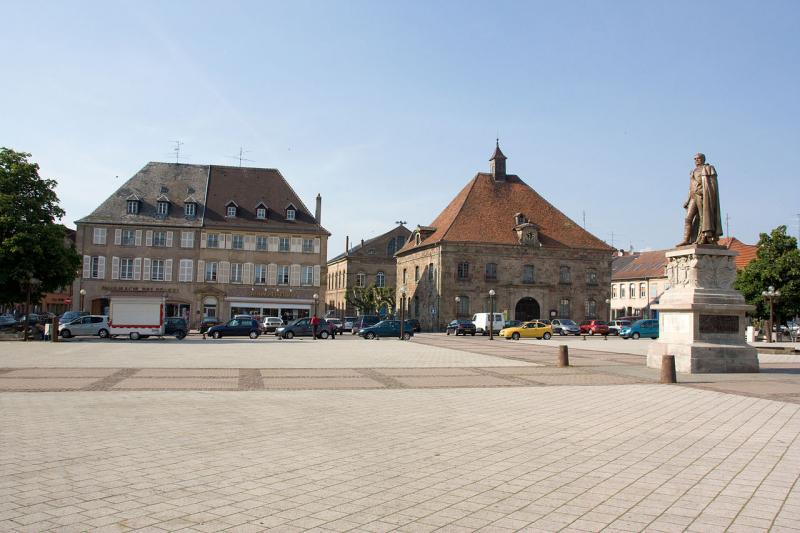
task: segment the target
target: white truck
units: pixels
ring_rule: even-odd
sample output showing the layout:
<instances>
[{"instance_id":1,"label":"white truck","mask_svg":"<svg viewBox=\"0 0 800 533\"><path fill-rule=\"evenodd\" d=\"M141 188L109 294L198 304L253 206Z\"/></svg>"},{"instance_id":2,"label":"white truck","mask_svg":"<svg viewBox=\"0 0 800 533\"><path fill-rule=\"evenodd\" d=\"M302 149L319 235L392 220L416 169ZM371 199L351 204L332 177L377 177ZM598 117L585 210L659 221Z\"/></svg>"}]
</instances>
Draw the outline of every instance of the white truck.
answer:
<instances>
[{"instance_id":1,"label":"white truck","mask_svg":"<svg viewBox=\"0 0 800 533\"><path fill-rule=\"evenodd\" d=\"M476 333L483 335L488 335L490 326L491 318L491 313L485 312L475 313L472 320L476 328ZM494 320L492 326L493 333L499 332L504 327L505 323L504 317L502 313L494 313Z\"/></svg>"},{"instance_id":2,"label":"white truck","mask_svg":"<svg viewBox=\"0 0 800 533\"><path fill-rule=\"evenodd\" d=\"M137 340L144 337L165 335L165 297L139 296L111 297L108 323L109 327L109 335L114 336L127 335L132 340Z\"/></svg>"}]
</instances>

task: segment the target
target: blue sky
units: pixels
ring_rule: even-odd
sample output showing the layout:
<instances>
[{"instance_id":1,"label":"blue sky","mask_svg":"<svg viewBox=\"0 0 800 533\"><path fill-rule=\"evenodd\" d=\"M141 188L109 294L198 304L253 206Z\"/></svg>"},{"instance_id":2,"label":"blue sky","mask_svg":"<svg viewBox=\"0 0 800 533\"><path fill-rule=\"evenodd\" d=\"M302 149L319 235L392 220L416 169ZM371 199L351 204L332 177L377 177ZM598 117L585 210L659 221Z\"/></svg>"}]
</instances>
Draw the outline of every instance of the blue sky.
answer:
<instances>
[{"instance_id":1,"label":"blue sky","mask_svg":"<svg viewBox=\"0 0 800 533\"><path fill-rule=\"evenodd\" d=\"M398 220L428 225L477 171L486 171L497 133L509 168L571 218L601 238L620 247L664 249L679 241L692 154L702 150L719 173L723 221L728 214L731 234L748 243L782 223L797 236L800 207L800 32L800 2L739 2L378 2L2 2L3 81L0 85L0 145L32 153L44 176L57 179L68 225L89 212L148 161L174 161L171 140L181 139L183 163L239 164L233 157L242 146L254 166L279 168L312 210L316 193L323 195L323 225L332 232L329 257L344 251L345 234L355 241L385 232Z\"/></svg>"}]
</instances>

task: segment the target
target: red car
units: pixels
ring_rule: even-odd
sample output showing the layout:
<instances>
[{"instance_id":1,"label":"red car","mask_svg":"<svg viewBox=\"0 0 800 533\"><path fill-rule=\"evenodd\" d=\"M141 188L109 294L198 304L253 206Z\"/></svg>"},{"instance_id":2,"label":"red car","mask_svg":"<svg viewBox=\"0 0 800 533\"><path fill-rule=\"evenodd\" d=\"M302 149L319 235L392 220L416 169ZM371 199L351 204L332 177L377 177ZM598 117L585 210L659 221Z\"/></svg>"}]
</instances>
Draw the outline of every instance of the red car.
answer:
<instances>
[{"instance_id":1,"label":"red car","mask_svg":"<svg viewBox=\"0 0 800 533\"><path fill-rule=\"evenodd\" d=\"M607 322L599 320L586 320L581 322L579 326L581 334L598 335L609 335L609 330Z\"/></svg>"}]
</instances>

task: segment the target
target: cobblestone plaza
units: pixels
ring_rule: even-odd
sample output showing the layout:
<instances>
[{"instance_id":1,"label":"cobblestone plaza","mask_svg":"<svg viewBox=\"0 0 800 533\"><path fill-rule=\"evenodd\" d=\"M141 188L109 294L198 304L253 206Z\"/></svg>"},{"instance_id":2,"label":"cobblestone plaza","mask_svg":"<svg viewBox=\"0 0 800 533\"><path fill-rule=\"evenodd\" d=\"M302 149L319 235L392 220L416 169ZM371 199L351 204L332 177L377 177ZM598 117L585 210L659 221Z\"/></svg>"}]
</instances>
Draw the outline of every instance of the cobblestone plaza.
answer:
<instances>
[{"instance_id":1,"label":"cobblestone plaza","mask_svg":"<svg viewBox=\"0 0 800 533\"><path fill-rule=\"evenodd\" d=\"M758 375L705 375L679 385L661 385L630 342L570 339L571 368L556 367L557 341L509 341L422 335L411 341L365 341L348 336L332 341L169 340L0 344L0 531L296 531L314 529L321 531L641 531L793 531L800 522L800 442L800 364L787 359L763 363Z\"/></svg>"}]
</instances>

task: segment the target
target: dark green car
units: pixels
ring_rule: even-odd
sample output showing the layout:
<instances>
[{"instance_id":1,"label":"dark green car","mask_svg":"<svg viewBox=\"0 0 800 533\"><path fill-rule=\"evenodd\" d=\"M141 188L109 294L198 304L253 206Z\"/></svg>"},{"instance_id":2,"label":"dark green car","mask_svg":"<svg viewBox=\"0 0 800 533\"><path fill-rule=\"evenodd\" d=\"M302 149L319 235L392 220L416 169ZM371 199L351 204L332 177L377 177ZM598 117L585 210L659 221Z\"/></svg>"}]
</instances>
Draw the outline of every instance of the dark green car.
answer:
<instances>
[{"instance_id":1,"label":"dark green car","mask_svg":"<svg viewBox=\"0 0 800 533\"><path fill-rule=\"evenodd\" d=\"M380 337L395 338L399 338L400 334L400 320L384 320L374 325L359 330L356 334L366 339L374 339ZM413 326L410 322L406 321L404 329L403 337L406 341L414 335Z\"/></svg>"}]
</instances>

